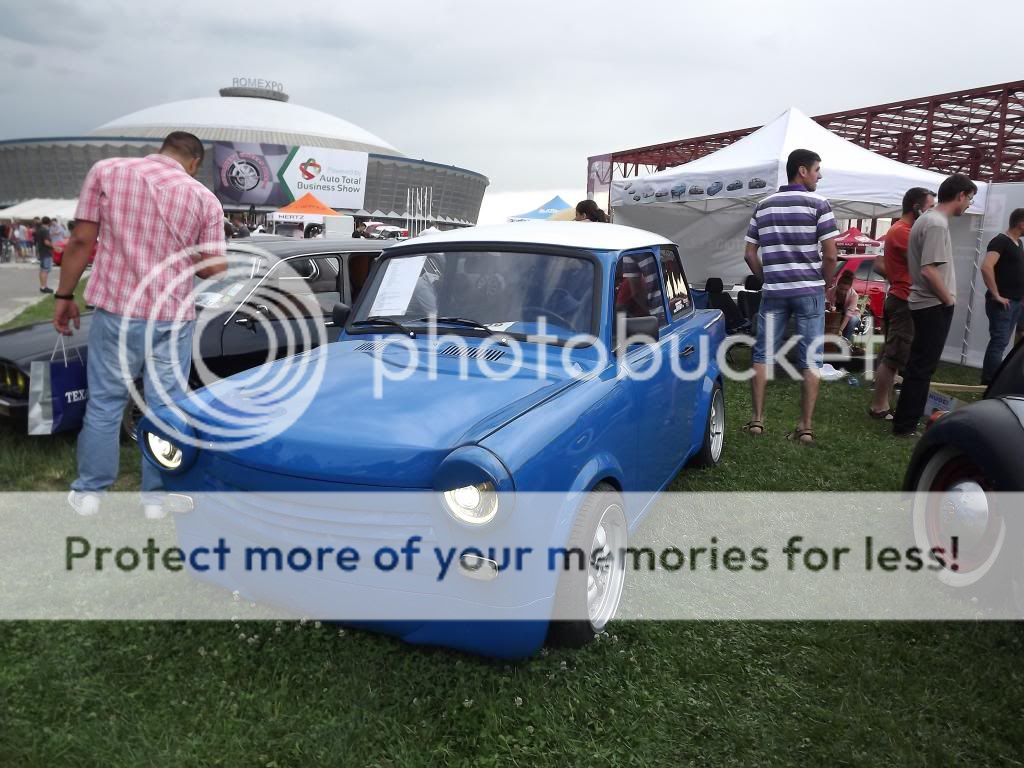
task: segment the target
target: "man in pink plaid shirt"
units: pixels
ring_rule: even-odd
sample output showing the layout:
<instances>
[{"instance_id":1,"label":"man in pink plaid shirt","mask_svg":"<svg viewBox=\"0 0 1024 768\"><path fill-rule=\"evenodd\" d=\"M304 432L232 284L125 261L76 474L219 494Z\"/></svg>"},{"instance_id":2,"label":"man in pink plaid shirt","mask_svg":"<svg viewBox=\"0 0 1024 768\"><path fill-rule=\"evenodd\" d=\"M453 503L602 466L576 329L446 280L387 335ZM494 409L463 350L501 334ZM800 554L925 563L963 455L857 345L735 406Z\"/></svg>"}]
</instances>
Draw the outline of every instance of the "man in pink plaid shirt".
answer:
<instances>
[{"instance_id":1,"label":"man in pink plaid shirt","mask_svg":"<svg viewBox=\"0 0 1024 768\"><path fill-rule=\"evenodd\" d=\"M205 156L202 141L188 132L173 132L166 137L159 153L140 158L113 158L95 163L83 184L75 217L77 223L64 253L53 323L60 334L69 335L80 326L79 311L73 296L94 245L99 241L94 266L85 294L86 302L97 307L89 332L87 367L90 397L78 443L78 478L74 481L68 501L78 514L91 515L99 511L100 494L113 484L118 473L120 424L129 399L129 383L142 376L149 406L180 397L190 369L195 311L192 299L193 275L206 278L225 271L223 210L215 195L194 178ZM143 503L147 518L163 517L160 474L143 459L142 468ZM123 348L126 368L119 359ZM151 356L146 358L148 339Z\"/></svg>"}]
</instances>

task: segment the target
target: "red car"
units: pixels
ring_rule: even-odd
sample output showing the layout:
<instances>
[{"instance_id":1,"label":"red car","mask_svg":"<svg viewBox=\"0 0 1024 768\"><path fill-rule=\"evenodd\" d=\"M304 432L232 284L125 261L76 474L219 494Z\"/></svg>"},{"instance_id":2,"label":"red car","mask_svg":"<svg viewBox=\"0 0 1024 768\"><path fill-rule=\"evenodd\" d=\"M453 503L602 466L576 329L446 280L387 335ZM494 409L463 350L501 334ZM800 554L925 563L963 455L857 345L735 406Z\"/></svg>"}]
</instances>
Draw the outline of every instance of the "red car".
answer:
<instances>
[{"instance_id":1,"label":"red car","mask_svg":"<svg viewBox=\"0 0 1024 768\"><path fill-rule=\"evenodd\" d=\"M67 241L58 241L53 244L53 264L60 267L63 254ZM97 245L94 244L92 251L89 258L88 265L92 266L96 257L97 249Z\"/></svg>"},{"instance_id":2,"label":"red car","mask_svg":"<svg viewBox=\"0 0 1024 768\"><path fill-rule=\"evenodd\" d=\"M854 275L853 287L859 296L868 296L867 308L876 320L881 320L884 315L883 309L888 285L887 281L874 270L876 255L872 254L859 254L846 256L839 254L839 269L836 278L846 271L852 271Z\"/></svg>"}]
</instances>

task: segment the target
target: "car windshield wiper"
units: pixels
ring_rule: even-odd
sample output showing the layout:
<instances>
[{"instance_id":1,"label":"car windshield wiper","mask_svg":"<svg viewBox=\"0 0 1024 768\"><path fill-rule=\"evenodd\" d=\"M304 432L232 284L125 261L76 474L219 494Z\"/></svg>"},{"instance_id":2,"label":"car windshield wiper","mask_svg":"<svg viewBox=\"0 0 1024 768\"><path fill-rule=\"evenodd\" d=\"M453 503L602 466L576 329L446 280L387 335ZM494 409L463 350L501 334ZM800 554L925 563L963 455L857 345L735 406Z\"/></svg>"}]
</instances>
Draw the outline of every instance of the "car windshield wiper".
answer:
<instances>
[{"instance_id":1,"label":"car windshield wiper","mask_svg":"<svg viewBox=\"0 0 1024 768\"><path fill-rule=\"evenodd\" d=\"M392 318L383 316L371 316L364 319L352 322L351 327L378 326L386 326L396 328L411 338L416 338L415 332L405 326Z\"/></svg>"},{"instance_id":2,"label":"car windshield wiper","mask_svg":"<svg viewBox=\"0 0 1024 768\"><path fill-rule=\"evenodd\" d=\"M442 316L437 318L425 317L418 318L415 322L429 322L433 320L439 323L477 329L492 334L496 332L487 326L475 320L458 317Z\"/></svg>"}]
</instances>

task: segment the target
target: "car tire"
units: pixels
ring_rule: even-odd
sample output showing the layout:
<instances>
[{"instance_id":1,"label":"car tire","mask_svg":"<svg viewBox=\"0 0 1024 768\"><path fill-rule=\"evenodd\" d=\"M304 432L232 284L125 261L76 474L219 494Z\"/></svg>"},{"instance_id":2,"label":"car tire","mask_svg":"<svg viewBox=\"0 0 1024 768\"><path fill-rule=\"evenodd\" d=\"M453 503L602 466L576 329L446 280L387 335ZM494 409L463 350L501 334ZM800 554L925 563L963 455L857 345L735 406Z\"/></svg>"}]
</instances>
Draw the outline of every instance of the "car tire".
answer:
<instances>
[{"instance_id":1,"label":"car tire","mask_svg":"<svg viewBox=\"0 0 1024 768\"><path fill-rule=\"evenodd\" d=\"M122 437L128 442L138 442L137 427L144 414L130 395L122 416L121 431ZM135 382L135 386L141 393L144 383L140 380Z\"/></svg>"},{"instance_id":2,"label":"car tire","mask_svg":"<svg viewBox=\"0 0 1024 768\"><path fill-rule=\"evenodd\" d=\"M700 451L694 456L693 465L699 467L712 467L718 465L721 459L724 446L725 428L725 408L724 393L720 382L716 380L713 389L704 434L704 439Z\"/></svg>"},{"instance_id":3,"label":"car tire","mask_svg":"<svg viewBox=\"0 0 1024 768\"><path fill-rule=\"evenodd\" d=\"M1016 538L1008 533L1008 525L1018 525L1009 510L1001 508L994 483L970 456L955 446L945 445L934 452L924 463L914 483L913 524L916 542L925 552L933 546L948 546L950 535L957 534L960 538L958 571L944 570L937 573L940 581L954 590L967 590L968 596L995 597L1001 603L1010 598L1022 601L1018 608L1024 608L1024 575L1019 567L1021 558L1002 551ZM1008 580L1018 580L1015 590L1007 590ZM994 590L1001 590L1002 595L994 596Z\"/></svg>"},{"instance_id":4,"label":"car tire","mask_svg":"<svg viewBox=\"0 0 1024 768\"><path fill-rule=\"evenodd\" d=\"M627 527L621 495L609 483L599 483L588 495L581 506L569 537L568 548L570 552L577 549L589 555L585 572L570 567L560 577L555 600L555 616L568 616L572 619L552 619L548 632L548 643L555 646L577 648L584 646L606 628L617 612L625 577L625 550L627 539ZM595 563L599 552L603 552L601 562ZM585 612L587 619L579 618Z\"/></svg>"}]
</instances>

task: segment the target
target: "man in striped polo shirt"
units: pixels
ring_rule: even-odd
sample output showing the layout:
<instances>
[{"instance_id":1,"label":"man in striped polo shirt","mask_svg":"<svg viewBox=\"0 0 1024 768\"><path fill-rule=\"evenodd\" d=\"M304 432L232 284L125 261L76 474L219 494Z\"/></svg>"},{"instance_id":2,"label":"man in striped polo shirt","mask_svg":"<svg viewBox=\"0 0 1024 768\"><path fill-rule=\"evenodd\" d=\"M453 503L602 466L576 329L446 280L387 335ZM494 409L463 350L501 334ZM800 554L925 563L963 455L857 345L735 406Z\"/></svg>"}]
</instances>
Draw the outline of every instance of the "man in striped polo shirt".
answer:
<instances>
[{"instance_id":1,"label":"man in striped polo shirt","mask_svg":"<svg viewBox=\"0 0 1024 768\"><path fill-rule=\"evenodd\" d=\"M818 391L824 332L825 286L831 282L838 261L834 239L839 233L829 201L814 192L821 177L819 156L810 150L796 148L787 159L787 174L789 183L762 200L755 209L747 233L745 259L753 274L764 279L753 359L754 376L752 382L753 416L743 428L754 436L764 433L764 405L767 376L766 362L781 348L788 320L793 317L796 327L798 359L796 365L803 373L801 416L796 429L787 436L808 445L814 441L812 420Z\"/></svg>"}]
</instances>

